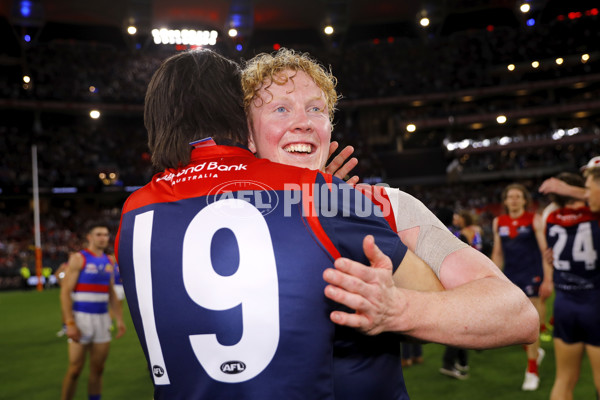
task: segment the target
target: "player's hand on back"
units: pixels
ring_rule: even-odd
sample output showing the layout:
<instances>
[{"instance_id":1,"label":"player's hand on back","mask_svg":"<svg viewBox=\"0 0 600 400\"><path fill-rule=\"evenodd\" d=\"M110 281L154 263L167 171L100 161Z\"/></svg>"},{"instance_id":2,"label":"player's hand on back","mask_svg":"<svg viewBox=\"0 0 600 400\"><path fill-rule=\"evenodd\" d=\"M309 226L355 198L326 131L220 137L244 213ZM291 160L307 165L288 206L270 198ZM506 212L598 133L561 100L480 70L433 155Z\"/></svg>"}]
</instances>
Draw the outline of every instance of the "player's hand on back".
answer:
<instances>
[{"instance_id":1,"label":"player's hand on back","mask_svg":"<svg viewBox=\"0 0 600 400\"><path fill-rule=\"evenodd\" d=\"M354 151L353 146L346 146L343 150L338 153L330 163L326 166L324 171L341 179L345 179L352 169L354 169L358 163L357 158L353 157L348 160ZM331 141L329 149L329 158L333 155L339 146L338 141ZM356 174L345 181L349 184L355 185L360 179ZM347 159L348 161L344 164Z\"/></svg>"}]
</instances>

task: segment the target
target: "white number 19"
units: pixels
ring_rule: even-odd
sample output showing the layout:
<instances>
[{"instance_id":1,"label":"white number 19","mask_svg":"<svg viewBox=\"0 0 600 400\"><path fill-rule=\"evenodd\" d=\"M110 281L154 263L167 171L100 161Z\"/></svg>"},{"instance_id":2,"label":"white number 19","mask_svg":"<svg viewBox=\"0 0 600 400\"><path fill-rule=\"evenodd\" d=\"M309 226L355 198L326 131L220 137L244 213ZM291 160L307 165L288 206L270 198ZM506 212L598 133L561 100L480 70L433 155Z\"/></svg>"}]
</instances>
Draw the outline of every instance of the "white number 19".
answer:
<instances>
[{"instance_id":1,"label":"white number 19","mask_svg":"<svg viewBox=\"0 0 600 400\"><path fill-rule=\"evenodd\" d=\"M187 293L194 302L207 309L219 311L231 309L240 305L242 309L243 335L237 344L226 346L219 343L215 334L203 334L189 335L190 343L196 357L209 376L218 381L231 383L242 382L254 377L267 367L275 353L279 340L279 300L277 271L271 237L265 219L257 209L248 202L237 199L226 199L209 205L203 209L192 219L184 235L182 259L182 270L184 285ZM162 352L154 321L151 290L141 290L139 284L146 285L151 284L150 271L150 248L153 211L136 216L134 231L134 265L139 304L151 362L153 354L162 362ZM211 254L211 245L214 234L222 228L231 229L237 241L239 252L239 265L235 273L229 276L223 276L216 273L212 265ZM225 367L233 362L245 366L233 372ZM147 253L146 257L135 258L138 253ZM140 278L144 282L138 282L138 277L142 274L148 274ZM155 384L159 384L155 375ZM150 226L148 230L148 217Z\"/></svg>"}]
</instances>

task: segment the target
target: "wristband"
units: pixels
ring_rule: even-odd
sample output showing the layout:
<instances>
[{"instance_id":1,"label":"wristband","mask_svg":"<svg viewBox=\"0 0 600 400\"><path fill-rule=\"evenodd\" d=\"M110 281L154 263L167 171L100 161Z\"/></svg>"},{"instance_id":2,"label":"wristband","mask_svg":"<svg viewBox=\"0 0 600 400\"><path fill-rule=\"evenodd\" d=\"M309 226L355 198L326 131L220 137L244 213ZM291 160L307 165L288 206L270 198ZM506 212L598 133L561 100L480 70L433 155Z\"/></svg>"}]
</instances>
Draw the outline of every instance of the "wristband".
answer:
<instances>
[{"instance_id":1,"label":"wristband","mask_svg":"<svg viewBox=\"0 0 600 400\"><path fill-rule=\"evenodd\" d=\"M68 326L74 326L76 325L74 320L70 319L72 320L67 320L65 324Z\"/></svg>"}]
</instances>

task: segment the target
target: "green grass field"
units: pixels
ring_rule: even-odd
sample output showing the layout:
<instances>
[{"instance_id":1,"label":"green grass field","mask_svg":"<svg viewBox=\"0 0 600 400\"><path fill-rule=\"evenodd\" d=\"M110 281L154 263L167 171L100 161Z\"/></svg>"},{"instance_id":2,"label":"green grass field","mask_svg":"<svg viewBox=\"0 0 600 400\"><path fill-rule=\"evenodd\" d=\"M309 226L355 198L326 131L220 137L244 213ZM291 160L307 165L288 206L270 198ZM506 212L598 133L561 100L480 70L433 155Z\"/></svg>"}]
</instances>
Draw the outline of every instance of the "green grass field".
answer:
<instances>
[{"instance_id":1,"label":"green grass field","mask_svg":"<svg viewBox=\"0 0 600 400\"><path fill-rule=\"evenodd\" d=\"M67 339L55 337L60 327L59 291L55 288L41 292L31 291L0 292L0 400L32 400L59 399L62 379L67 366ZM522 392L520 388L523 379L526 363L524 350L519 346L478 352L470 351L470 378L462 382L443 376L438 372L444 347L436 344L424 345L425 364L405 368L405 379L412 400L446 399L451 400L518 400L522 399L535 400L548 399L554 376L554 355L551 343L542 343L547 353L540 372L541 388L535 392ZM138 400L152 400L152 385L147 373L143 354L126 307L125 314L128 331L124 337L113 342L104 375L103 400L117 399ZM586 356L583 363L581 378L575 392L575 399L596 399L589 364ZM80 378L76 399L86 400L87 368Z\"/></svg>"}]
</instances>

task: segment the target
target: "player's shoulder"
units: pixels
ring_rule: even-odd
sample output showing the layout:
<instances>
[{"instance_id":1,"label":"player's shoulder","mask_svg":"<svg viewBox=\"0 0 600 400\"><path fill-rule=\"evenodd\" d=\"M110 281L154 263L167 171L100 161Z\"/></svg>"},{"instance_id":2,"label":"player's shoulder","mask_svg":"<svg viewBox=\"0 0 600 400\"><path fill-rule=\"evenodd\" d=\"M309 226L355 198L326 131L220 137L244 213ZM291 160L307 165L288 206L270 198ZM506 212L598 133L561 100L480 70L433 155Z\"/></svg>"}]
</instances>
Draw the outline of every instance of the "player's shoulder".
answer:
<instances>
[{"instance_id":1,"label":"player's shoulder","mask_svg":"<svg viewBox=\"0 0 600 400\"><path fill-rule=\"evenodd\" d=\"M76 251L78 252L74 252L69 256L68 267L68 268L81 269L82 269L85 263L85 257L82 252L83 251Z\"/></svg>"},{"instance_id":2,"label":"player's shoulder","mask_svg":"<svg viewBox=\"0 0 600 400\"><path fill-rule=\"evenodd\" d=\"M510 220L510 216L507 214L501 214L494 218L494 220L499 224L506 224Z\"/></svg>"}]
</instances>

